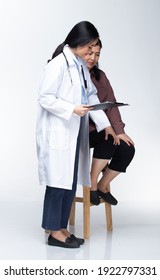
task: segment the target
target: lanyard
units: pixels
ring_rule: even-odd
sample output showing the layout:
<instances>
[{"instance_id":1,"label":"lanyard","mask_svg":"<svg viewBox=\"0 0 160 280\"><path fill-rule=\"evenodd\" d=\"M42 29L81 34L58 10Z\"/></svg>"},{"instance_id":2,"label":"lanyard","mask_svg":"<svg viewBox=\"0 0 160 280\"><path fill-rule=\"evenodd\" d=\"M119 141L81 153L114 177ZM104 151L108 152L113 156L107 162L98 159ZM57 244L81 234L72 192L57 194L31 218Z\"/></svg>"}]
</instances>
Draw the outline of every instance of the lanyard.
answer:
<instances>
[{"instance_id":1,"label":"lanyard","mask_svg":"<svg viewBox=\"0 0 160 280\"><path fill-rule=\"evenodd\" d=\"M84 72L82 65L81 64L81 68L83 80L85 89L87 90L87 80L85 79Z\"/></svg>"}]
</instances>

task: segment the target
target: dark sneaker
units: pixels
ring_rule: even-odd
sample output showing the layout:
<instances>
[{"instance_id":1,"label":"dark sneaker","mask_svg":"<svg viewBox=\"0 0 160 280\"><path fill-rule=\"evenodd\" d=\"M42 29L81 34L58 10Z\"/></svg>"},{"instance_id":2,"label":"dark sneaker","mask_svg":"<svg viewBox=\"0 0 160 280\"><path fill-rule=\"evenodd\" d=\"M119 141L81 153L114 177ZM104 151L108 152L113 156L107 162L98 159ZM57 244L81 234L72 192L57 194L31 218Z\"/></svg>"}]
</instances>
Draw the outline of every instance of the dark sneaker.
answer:
<instances>
[{"instance_id":1,"label":"dark sneaker","mask_svg":"<svg viewBox=\"0 0 160 280\"><path fill-rule=\"evenodd\" d=\"M99 205L100 204L100 200L99 193L96 189L96 191L91 191L90 189L90 200L91 204L95 205Z\"/></svg>"},{"instance_id":2,"label":"dark sneaker","mask_svg":"<svg viewBox=\"0 0 160 280\"><path fill-rule=\"evenodd\" d=\"M104 193L99 190L99 194L102 199L103 199L108 203L112 205L117 205L118 201L116 199L110 192Z\"/></svg>"}]
</instances>

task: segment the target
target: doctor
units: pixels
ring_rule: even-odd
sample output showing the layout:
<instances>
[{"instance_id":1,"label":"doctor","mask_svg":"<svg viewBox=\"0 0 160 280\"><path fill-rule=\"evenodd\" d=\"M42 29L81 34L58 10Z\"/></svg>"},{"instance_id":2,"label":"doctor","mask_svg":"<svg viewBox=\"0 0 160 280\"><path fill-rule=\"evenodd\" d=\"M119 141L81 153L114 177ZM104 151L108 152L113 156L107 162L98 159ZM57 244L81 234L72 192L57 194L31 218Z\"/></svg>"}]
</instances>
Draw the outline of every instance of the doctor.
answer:
<instances>
[{"instance_id":1,"label":"doctor","mask_svg":"<svg viewBox=\"0 0 160 280\"><path fill-rule=\"evenodd\" d=\"M77 183L90 186L90 172L89 149L88 122L88 111L96 125L97 131L105 130L107 139L109 133L114 137L114 133L110 126L109 122L103 111L90 111L93 109L88 107L89 104L100 103L97 94L97 90L91 81L90 76L83 58L90 54L94 45L96 45L99 35L97 30L91 22L83 21L75 25L69 33L64 42L57 47L45 69L43 78L40 85L38 99L38 112L36 133L39 177L40 185L46 186L43 209L42 228L52 231L48 238L48 245L69 248L77 248L84 243L84 239L76 237L67 230L68 221L70 213L71 206L75 195Z\"/></svg>"}]
</instances>

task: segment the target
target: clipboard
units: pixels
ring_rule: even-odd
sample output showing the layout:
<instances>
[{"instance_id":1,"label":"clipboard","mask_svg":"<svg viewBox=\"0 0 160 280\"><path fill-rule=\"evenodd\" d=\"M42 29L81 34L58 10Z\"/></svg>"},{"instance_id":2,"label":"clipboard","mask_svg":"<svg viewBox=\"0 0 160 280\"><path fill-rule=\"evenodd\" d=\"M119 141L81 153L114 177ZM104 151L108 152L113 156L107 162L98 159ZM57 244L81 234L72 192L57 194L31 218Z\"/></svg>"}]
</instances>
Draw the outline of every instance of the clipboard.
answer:
<instances>
[{"instance_id":1,"label":"clipboard","mask_svg":"<svg viewBox=\"0 0 160 280\"><path fill-rule=\"evenodd\" d=\"M93 107L92 111L93 110L101 110L108 109L113 107L128 106L129 106L129 104L120 102L112 102L106 101L108 102L104 102L96 104L91 105L87 106L90 108Z\"/></svg>"}]
</instances>

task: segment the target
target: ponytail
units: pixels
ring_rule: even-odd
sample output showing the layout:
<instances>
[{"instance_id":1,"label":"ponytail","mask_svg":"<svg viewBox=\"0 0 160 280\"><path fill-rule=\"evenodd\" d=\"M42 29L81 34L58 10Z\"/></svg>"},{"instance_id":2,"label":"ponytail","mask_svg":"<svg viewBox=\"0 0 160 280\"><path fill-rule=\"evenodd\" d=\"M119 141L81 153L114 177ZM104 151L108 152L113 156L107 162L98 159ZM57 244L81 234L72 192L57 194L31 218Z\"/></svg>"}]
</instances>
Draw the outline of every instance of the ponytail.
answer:
<instances>
[{"instance_id":1,"label":"ponytail","mask_svg":"<svg viewBox=\"0 0 160 280\"><path fill-rule=\"evenodd\" d=\"M65 42L62 43L57 47L52 55L51 60L50 58L47 62L49 63L50 61L61 53L62 53L63 49L65 45Z\"/></svg>"}]
</instances>

